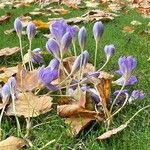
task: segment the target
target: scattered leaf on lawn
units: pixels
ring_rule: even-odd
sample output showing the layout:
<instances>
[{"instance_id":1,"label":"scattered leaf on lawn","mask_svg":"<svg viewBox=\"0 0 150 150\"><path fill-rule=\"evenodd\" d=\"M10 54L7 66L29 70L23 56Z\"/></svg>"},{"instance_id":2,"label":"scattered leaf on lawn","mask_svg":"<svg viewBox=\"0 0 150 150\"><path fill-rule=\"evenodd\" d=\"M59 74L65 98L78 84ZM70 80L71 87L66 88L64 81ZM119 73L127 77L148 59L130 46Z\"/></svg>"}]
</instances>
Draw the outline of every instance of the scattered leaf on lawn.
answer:
<instances>
[{"instance_id":1,"label":"scattered leaf on lawn","mask_svg":"<svg viewBox=\"0 0 150 150\"><path fill-rule=\"evenodd\" d=\"M15 47L11 48L7 47L6 48L0 49L0 57L3 56L9 56L19 51L20 50L19 47Z\"/></svg>"},{"instance_id":2,"label":"scattered leaf on lawn","mask_svg":"<svg viewBox=\"0 0 150 150\"><path fill-rule=\"evenodd\" d=\"M52 98L49 96L36 96L32 93L31 93L27 92L29 93L19 94L19 95L16 101L15 102L16 114L18 117L23 116L26 118L29 117L36 117L40 115L41 114L42 114L46 113L50 111L52 106ZM6 112L8 116L12 116L12 115L14 116L15 114L13 110L13 107L12 102L8 107Z\"/></svg>"},{"instance_id":3,"label":"scattered leaf on lawn","mask_svg":"<svg viewBox=\"0 0 150 150\"><path fill-rule=\"evenodd\" d=\"M32 19L30 16L21 16L19 17L22 23L23 27L26 27L28 24Z\"/></svg>"},{"instance_id":4,"label":"scattered leaf on lawn","mask_svg":"<svg viewBox=\"0 0 150 150\"><path fill-rule=\"evenodd\" d=\"M133 27L129 26L125 26L123 29L123 32L126 33L130 33L130 34L134 32L134 31Z\"/></svg>"},{"instance_id":5,"label":"scattered leaf on lawn","mask_svg":"<svg viewBox=\"0 0 150 150\"><path fill-rule=\"evenodd\" d=\"M67 10L62 7L63 8L52 9L50 10L54 13L57 13L63 15L69 14L69 10Z\"/></svg>"},{"instance_id":6,"label":"scattered leaf on lawn","mask_svg":"<svg viewBox=\"0 0 150 150\"><path fill-rule=\"evenodd\" d=\"M62 0L61 3L67 5L67 6L75 9L79 9L79 6L81 2L81 0Z\"/></svg>"},{"instance_id":7,"label":"scattered leaf on lawn","mask_svg":"<svg viewBox=\"0 0 150 150\"><path fill-rule=\"evenodd\" d=\"M37 28L42 29L49 29L49 24L46 22L42 22L44 21L37 19L39 20L33 20L33 22Z\"/></svg>"},{"instance_id":8,"label":"scattered leaf on lawn","mask_svg":"<svg viewBox=\"0 0 150 150\"><path fill-rule=\"evenodd\" d=\"M1 81L6 82L7 82L7 81L10 77L18 72L18 66L14 66L16 67L7 67L9 68L4 67L0 68L0 82L3 82Z\"/></svg>"},{"instance_id":9,"label":"scattered leaf on lawn","mask_svg":"<svg viewBox=\"0 0 150 150\"><path fill-rule=\"evenodd\" d=\"M11 14L9 13L5 14L7 15L0 16L0 24L2 24L8 21L9 21L10 17L11 19Z\"/></svg>"},{"instance_id":10,"label":"scattered leaf on lawn","mask_svg":"<svg viewBox=\"0 0 150 150\"><path fill-rule=\"evenodd\" d=\"M115 134L116 134L126 128L128 124L126 123L122 125L117 128L115 128L104 133L96 139L100 140L103 140L108 138Z\"/></svg>"},{"instance_id":11,"label":"scattered leaf on lawn","mask_svg":"<svg viewBox=\"0 0 150 150\"><path fill-rule=\"evenodd\" d=\"M38 79L38 70L29 71L22 69L21 69L17 72L16 77L17 85L19 90L22 91L22 90L25 91L31 91L35 89L39 86Z\"/></svg>"},{"instance_id":12,"label":"scattered leaf on lawn","mask_svg":"<svg viewBox=\"0 0 150 150\"><path fill-rule=\"evenodd\" d=\"M2 141L0 141L0 150L19 150L28 145L26 141L23 139L12 136L10 137L9 137L6 139Z\"/></svg>"},{"instance_id":13,"label":"scattered leaf on lawn","mask_svg":"<svg viewBox=\"0 0 150 150\"><path fill-rule=\"evenodd\" d=\"M87 5L85 6L88 7L94 8L98 7L100 3L91 1L87 1L83 2Z\"/></svg>"},{"instance_id":14,"label":"scattered leaf on lawn","mask_svg":"<svg viewBox=\"0 0 150 150\"><path fill-rule=\"evenodd\" d=\"M29 12L30 15L35 16L43 16L48 17L50 15L44 12L39 11L35 11L33 12Z\"/></svg>"}]
</instances>

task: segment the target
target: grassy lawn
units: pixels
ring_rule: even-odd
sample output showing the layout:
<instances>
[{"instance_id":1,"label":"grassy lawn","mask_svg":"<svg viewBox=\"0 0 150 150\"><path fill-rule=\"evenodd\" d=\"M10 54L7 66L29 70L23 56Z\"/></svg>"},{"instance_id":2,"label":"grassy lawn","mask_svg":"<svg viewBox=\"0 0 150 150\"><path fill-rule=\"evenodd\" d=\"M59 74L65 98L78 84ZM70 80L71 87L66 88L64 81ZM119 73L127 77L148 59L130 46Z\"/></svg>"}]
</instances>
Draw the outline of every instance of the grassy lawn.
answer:
<instances>
[{"instance_id":1,"label":"grassy lawn","mask_svg":"<svg viewBox=\"0 0 150 150\"><path fill-rule=\"evenodd\" d=\"M52 111L44 115L40 115L40 117L33 119L33 125L39 124L45 122L49 122L41 126L37 126L35 129L31 130L32 140L34 147L29 149L37 150L39 146L40 147L44 145L51 140L56 139L56 142L49 147L45 148L47 150L57 149L64 150L70 149L79 150L123 150L150 150L150 119L149 115L150 111L147 109L139 114L131 123L127 129L107 140L103 142L96 141L95 138L101 134L104 130L103 125L94 124L88 129L82 132L78 137L74 138L68 136L68 131L69 127L64 123L63 119L57 116L55 110ZM149 84L150 82L150 62L146 60L150 57L150 38L148 34L144 33L144 29L148 29L147 23L148 25L149 20L144 18L134 10L130 10L125 15L125 10L120 13L120 15L113 20L109 22L104 22L105 27L105 31L102 39L99 45L98 50L98 56L99 60L98 64L99 68L105 61L105 57L103 49L106 44L114 44L116 48L116 54L111 60L108 66L103 69L111 73L112 73L119 68L117 62L119 57L125 55L132 55L137 58L138 66L134 73L138 78L139 82L130 89L140 89L147 93L147 95L145 99L129 106L124 109L115 117L113 127L117 127L126 121L139 109L146 105L150 102L149 98L150 98L149 94L150 88ZM5 35L4 31L13 27L13 22L16 17L26 13L33 10L37 6L32 6L32 7L16 9L8 9L0 10L0 16L5 14L7 12L11 12L13 16L11 17L10 21L5 24L0 25L0 48L4 48L8 46L13 47L19 45L17 36L13 33L9 35ZM80 24L80 26L85 26L88 32L86 48L90 53L90 61L92 62L94 55L95 46L92 31L93 22L90 22L86 24ZM45 46L47 39L43 37L43 33L41 30L37 35L33 42L33 48L41 47L42 51L47 63L50 61L51 57L50 55L46 53ZM3 129L5 129L5 137L12 135L16 135L16 126L15 119L8 117L4 117L3 124ZM21 59L19 53L6 58L0 58L0 66L13 66L17 64ZM131 34L121 32L124 26L129 26L131 21L138 20L143 24L139 26L135 26L135 31ZM88 10L77 11L79 10L71 10L70 14L63 16L66 18L70 18L75 16L79 16ZM28 49L28 41L25 35L23 39L23 44L26 50ZM22 126L25 127L25 122L22 118ZM47 21L47 18L40 17L41 20ZM33 17L33 19L37 19L37 17Z\"/></svg>"}]
</instances>

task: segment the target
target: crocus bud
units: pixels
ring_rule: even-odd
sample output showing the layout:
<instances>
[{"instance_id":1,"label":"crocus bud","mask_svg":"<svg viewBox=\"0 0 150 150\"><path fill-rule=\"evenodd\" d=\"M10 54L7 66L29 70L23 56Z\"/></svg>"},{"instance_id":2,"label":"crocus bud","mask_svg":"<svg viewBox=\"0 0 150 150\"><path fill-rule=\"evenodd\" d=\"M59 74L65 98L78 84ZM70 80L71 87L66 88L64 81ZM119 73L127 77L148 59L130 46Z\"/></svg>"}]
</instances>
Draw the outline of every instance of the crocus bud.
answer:
<instances>
[{"instance_id":1,"label":"crocus bud","mask_svg":"<svg viewBox=\"0 0 150 150\"><path fill-rule=\"evenodd\" d=\"M67 32L67 34L66 32L62 38L61 43L61 51L63 57L63 54L67 51L68 51L69 48L71 44L72 38L69 32Z\"/></svg>"},{"instance_id":2,"label":"crocus bud","mask_svg":"<svg viewBox=\"0 0 150 150\"><path fill-rule=\"evenodd\" d=\"M71 73L74 73L81 69L82 68L79 68L84 66L85 67L87 63L89 58L89 54L87 50L86 50L80 54L76 59L74 62L74 64L73 64ZM82 61L81 63L81 59L82 57Z\"/></svg>"},{"instance_id":3,"label":"crocus bud","mask_svg":"<svg viewBox=\"0 0 150 150\"><path fill-rule=\"evenodd\" d=\"M129 80L130 76L131 76L132 72L135 68L137 64L137 62L135 58L131 56L126 57L124 56L125 57L120 57L118 61L118 64L121 72L126 81Z\"/></svg>"},{"instance_id":4,"label":"crocus bud","mask_svg":"<svg viewBox=\"0 0 150 150\"><path fill-rule=\"evenodd\" d=\"M86 40L86 31L85 27L82 27L79 31L78 35L78 39L80 47L82 50L84 49Z\"/></svg>"},{"instance_id":5,"label":"crocus bud","mask_svg":"<svg viewBox=\"0 0 150 150\"><path fill-rule=\"evenodd\" d=\"M1 95L3 103L8 99L9 99L10 95L11 95L10 90L10 85L9 87L8 83L5 83L1 90Z\"/></svg>"},{"instance_id":6,"label":"crocus bud","mask_svg":"<svg viewBox=\"0 0 150 150\"><path fill-rule=\"evenodd\" d=\"M85 67L87 65L89 58L89 54L87 50L86 49L83 53L83 66Z\"/></svg>"},{"instance_id":7,"label":"crocus bud","mask_svg":"<svg viewBox=\"0 0 150 150\"><path fill-rule=\"evenodd\" d=\"M37 48L33 50L32 53L32 62L35 63L39 63L40 64L44 62L44 60L42 56L41 55L41 49L39 48Z\"/></svg>"},{"instance_id":8,"label":"crocus bud","mask_svg":"<svg viewBox=\"0 0 150 150\"><path fill-rule=\"evenodd\" d=\"M74 25L75 26L68 26L67 28L67 32L69 32L72 37L72 42L75 42L76 38L76 35L79 29L78 30L78 26Z\"/></svg>"},{"instance_id":9,"label":"crocus bud","mask_svg":"<svg viewBox=\"0 0 150 150\"><path fill-rule=\"evenodd\" d=\"M95 41L98 42L101 38L103 34L104 28L104 27L101 21L97 22L96 22L93 27L93 33Z\"/></svg>"},{"instance_id":10,"label":"crocus bud","mask_svg":"<svg viewBox=\"0 0 150 150\"><path fill-rule=\"evenodd\" d=\"M17 90L16 81L15 77L10 77L7 82L10 88L10 92L11 94L15 94Z\"/></svg>"},{"instance_id":11,"label":"crocus bud","mask_svg":"<svg viewBox=\"0 0 150 150\"><path fill-rule=\"evenodd\" d=\"M27 25L27 32L28 38L30 41L34 38L36 33L36 29L35 25L31 22Z\"/></svg>"},{"instance_id":12,"label":"crocus bud","mask_svg":"<svg viewBox=\"0 0 150 150\"><path fill-rule=\"evenodd\" d=\"M14 22L14 28L18 36L21 37L22 31L22 27L23 29L22 24L19 18L16 18Z\"/></svg>"},{"instance_id":13,"label":"crocus bud","mask_svg":"<svg viewBox=\"0 0 150 150\"><path fill-rule=\"evenodd\" d=\"M55 40L51 38L51 39L48 40L46 44L46 48L48 52L52 54L55 58L59 59L60 57L60 49L58 44Z\"/></svg>"},{"instance_id":14,"label":"crocus bud","mask_svg":"<svg viewBox=\"0 0 150 150\"><path fill-rule=\"evenodd\" d=\"M51 70L58 69L59 67L59 61L55 58L53 58L50 62L48 66L51 67Z\"/></svg>"},{"instance_id":15,"label":"crocus bud","mask_svg":"<svg viewBox=\"0 0 150 150\"><path fill-rule=\"evenodd\" d=\"M112 57L115 52L115 46L112 44L108 45L105 45L104 50L104 51L106 55L107 60L108 60Z\"/></svg>"}]
</instances>

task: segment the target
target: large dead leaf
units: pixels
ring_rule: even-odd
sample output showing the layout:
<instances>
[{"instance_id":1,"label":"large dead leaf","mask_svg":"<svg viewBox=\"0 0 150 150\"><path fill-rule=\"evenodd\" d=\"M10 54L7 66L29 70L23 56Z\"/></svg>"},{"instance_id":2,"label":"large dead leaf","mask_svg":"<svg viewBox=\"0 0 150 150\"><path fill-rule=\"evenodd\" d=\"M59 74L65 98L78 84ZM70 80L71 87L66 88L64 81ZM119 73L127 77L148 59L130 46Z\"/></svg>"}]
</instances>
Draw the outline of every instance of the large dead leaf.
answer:
<instances>
[{"instance_id":1,"label":"large dead leaf","mask_svg":"<svg viewBox=\"0 0 150 150\"><path fill-rule=\"evenodd\" d=\"M16 67L10 67L8 68L4 67L0 68L0 82L3 82L1 81L6 82L7 82L7 81L10 77L18 72L18 66L14 66Z\"/></svg>"},{"instance_id":2,"label":"large dead leaf","mask_svg":"<svg viewBox=\"0 0 150 150\"><path fill-rule=\"evenodd\" d=\"M96 120L89 117L85 118L86 117L82 118L84 117L70 117L72 118L67 118L65 119L65 123L66 123L70 125L70 130L72 131L70 131L72 135L78 135L80 132L81 131L87 127L93 120Z\"/></svg>"},{"instance_id":3,"label":"large dead leaf","mask_svg":"<svg viewBox=\"0 0 150 150\"><path fill-rule=\"evenodd\" d=\"M128 124L126 123L122 125L117 128L115 128L104 133L96 139L100 140L103 140L108 138L115 134L116 134L126 128Z\"/></svg>"},{"instance_id":4,"label":"large dead leaf","mask_svg":"<svg viewBox=\"0 0 150 150\"><path fill-rule=\"evenodd\" d=\"M35 89L39 86L38 79L38 70L29 71L22 69L20 69L16 75L16 79L18 88L20 91L31 91Z\"/></svg>"},{"instance_id":5,"label":"large dead leaf","mask_svg":"<svg viewBox=\"0 0 150 150\"><path fill-rule=\"evenodd\" d=\"M20 50L19 47L15 47L11 48L7 47L6 48L0 49L0 57L5 56L9 56L13 54L18 52Z\"/></svg>"},{"instance_id":6,"label":"large dead leaf","mask_svg":"<svg viewBox=\"0 0 150 150\"><path fill-rule=\"evenodd\" d=\"M23 147L28 145L26 141L20 138L19 138L12 136L10 137L9 137L6 139L0 142L0 150L19 150L23 148Z\"/></svg>"},{"instance_id":7,"label":"large dead leaf","mask_svg":"<svg viewBox=\"0 0 150 150\"><path fill-rule=\"evenodd\" d=\"M49 96L42 96L40 97L36 96L32 93L26 93L22 94L19 94L18 99L15 101L16 115L20 117L20 116L24 116L25 118L28 117L36 117L40 115L41 114L43 114L50 111L52 106L52 98ZM10 116L15 115L14 110L13 112L13 107L12 102L8 107L7 111L7 115Z\"/></svg>"},{"instance_id":8,"label":"large dead leaf","mask_svg":"<svg viewBox=\"0 0 150 150\"><path fill-rule=\"evenodd\" d=\"M102 116L99 112L91 111L93 110L88 110L86 107L87 104L86 103L88 102L86 98L87 98L85 92L84 95L82 93L79 100L72 100L72 102L70 102L70 99L66 102L68 103L69 101L70 103L71 104L66 104L57 106L57 111L58 115L65 118L65 122L70 125L71 129L71 133L74 135L76 135L90 123L95 120L102 121L103 119L103 114Z\"/></svg>"},{"instance_id":9,"label":"large dead leaf","mask_svg":"<svg viewBox=\"0 0 150 150\"><path fill-rule=\"evenodd\" d=\"M7 15L0 16L0 24L2 24L8 21L9 21L10 17L11 19L11 14L9 13L5 14Z\"/></svg>"}]
</instances>

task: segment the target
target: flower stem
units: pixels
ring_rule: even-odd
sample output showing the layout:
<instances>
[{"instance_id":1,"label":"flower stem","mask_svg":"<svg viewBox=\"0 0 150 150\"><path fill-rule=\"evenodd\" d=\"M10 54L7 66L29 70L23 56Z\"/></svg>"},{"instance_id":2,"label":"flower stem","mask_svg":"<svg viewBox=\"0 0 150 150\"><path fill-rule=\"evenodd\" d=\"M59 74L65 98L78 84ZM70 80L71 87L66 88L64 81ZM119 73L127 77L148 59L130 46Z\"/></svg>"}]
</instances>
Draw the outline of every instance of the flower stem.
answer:
<instances>
[{"instance_id":1,"label":"flower stem","mask_svg":"<svg viewBox=\"0 0 150 150\"><path fill-rule=\"evenodd\" d=\"M97 71L100 71L106 66L109 61L109 59L107 59L103 66Z\"/></svg>"},{"instance_id":2,"label":"flower stem","mask_svg":"<svg viewBox=\"0 0 150 150\"><path fill-rule=\"evenodd\" d=\"M30 71L34 69L32 61L32 52L31 54L32 48L32 40L29 40L29 52L28 50L29 56L29 67Z\"/></svg>"},{"instance_id":3,"label":"flower stem","mask_svg":"<svg viewBox=\"0 0 150 150\"><path fill-rule=\"evenodd\" d=\"M95 53L94 66L96 70L97 57L97 52L98 46L98 42L96 40L95 49Z\"/></svg>"},{"instance_id":4,"label":"flower stem","mask_svg":"<svg viewBox=\"0 0 150 150\"><path fill-rule=\"evenodd\" d=\"M75 42L72 42L74 51L74 55L76 58L77 55Z\"/></svg>"},{"instance_id":5,"label":"flower stem","mask_svg":"<svg viewBox=\"0 0 150 150\"><path fill-rule=\"evenodd\" d=\"M26 69L26 67L24 63L23 50L22 45L22 41L21 36L18 36L19 38L20 49L21 55L22 63L25 69Z\"/></svg>"},{"instance_id":6,"label":"flower stem","mask_svg":"<svg viewBox=\"0 0 150 150\"><path fill-rule=\"evenodd\" d=\"M11 94L12 98L13 110L14 112L17 125L17 132L19 138L21 131L21 129L20 124L16 113L15 104L15 97L13 93Z\"/></svg>"},{"instance_id":7,"label":"flower stem","mask_svg":"<svg viewBox=\"0 0 150 150\"><path fill-rule=\"evenodd\" d=\"M116 101L120 95L124 88L126 84L126 80L125 79L124 83L121 88L119 92L112 103L110 110L110 114L111 114L113 107Z\"/></svg>"}]
</instances>

